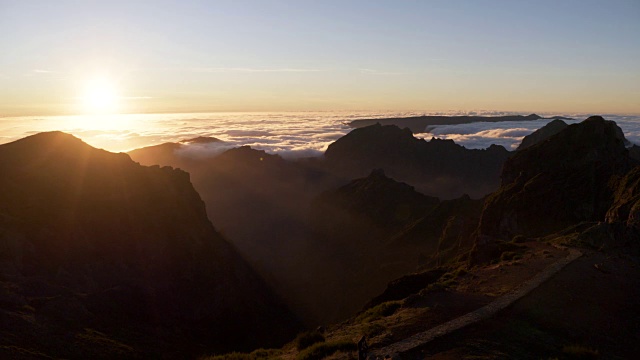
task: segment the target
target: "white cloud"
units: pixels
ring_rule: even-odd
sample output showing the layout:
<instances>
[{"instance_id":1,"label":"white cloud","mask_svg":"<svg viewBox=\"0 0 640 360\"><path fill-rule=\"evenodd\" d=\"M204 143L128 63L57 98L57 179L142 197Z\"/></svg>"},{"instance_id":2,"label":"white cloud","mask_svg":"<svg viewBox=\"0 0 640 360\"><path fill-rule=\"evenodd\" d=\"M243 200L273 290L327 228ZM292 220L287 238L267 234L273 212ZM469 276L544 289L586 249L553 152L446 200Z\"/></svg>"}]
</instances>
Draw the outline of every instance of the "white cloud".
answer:
<instances>
[{"instance_id":1,"label":"white cloud","mask_svg":"<svg viewBox=\"0 0 640 360\"><path fill-rule=\"evenodd\" d=\"M84 120L77 117L5 117L0 124L1 142L13 141L34 132L61 130L74 134L94 146L113 151L123 151L168 142L177 142L202 136L216 137L226 143L194 144L186 147L185 156L213 156L228 148L245 145L289 158L321 155L331 143L352 130L344 123L359 118L379 118L423 115L423 113L345 112L293 112L288 113L224 113L115 115L114 128L109 128L112 122ZM428 132L415 135L429 140L433 137L451 139L468 148L486 148L493 144L503 145L508 149L516 149L523 137L545 125L549 120L506 122L432 126ZM606 119L616 121L630 141L640 144L640 116L623 116L605 115ZM585 119L588 115L575 115L576 121ZM444 112L448 115L459 115L462 113ZM122 130L121 124L127 124L126 130ZM492 115L499 115L503 112L491 112ZM477 111L483 115L488 113Z\"/></svg>"},{"instance_id":2,"label":"white cloud","mask_svg":"<svg viewBox=\"0 0 640 360\"><path fill-rule=\"evenodd\" d=\"M533 121L489 122L480 122L467 124L431 126L427 128L427 132L419 135L427 139L434 137L453 140L457 143L468 148L486 148L493 144L501 145L510 150L515 150L522 140L523 137L532 133L552 120L537 120Z\"/></svg>"}]
</instances>

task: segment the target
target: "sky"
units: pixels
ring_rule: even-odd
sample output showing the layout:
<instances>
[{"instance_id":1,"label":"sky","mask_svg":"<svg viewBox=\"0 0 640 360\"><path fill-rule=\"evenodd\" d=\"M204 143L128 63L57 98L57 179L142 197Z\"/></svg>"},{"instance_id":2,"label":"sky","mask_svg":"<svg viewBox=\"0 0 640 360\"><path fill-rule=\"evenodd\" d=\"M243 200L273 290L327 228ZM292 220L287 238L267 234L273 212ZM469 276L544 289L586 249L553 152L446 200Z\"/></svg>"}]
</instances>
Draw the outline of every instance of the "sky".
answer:
<instances>
[{"instance_id":1,"label":"sky","mask_svg":"<svg viewBox=\"0 0 640 360\"><path fill-rule=\"evenodd\" d=\"M395 111L472 110L476 109L527 112L563 112L640 114L640 0L568 0L540 1L498 0L350 1L346 0L298 1L140 1L0 0L0 116L79 114L89 112L147 113L217 111L293 111L388 110Z\"/></svg>"}]
</instances>

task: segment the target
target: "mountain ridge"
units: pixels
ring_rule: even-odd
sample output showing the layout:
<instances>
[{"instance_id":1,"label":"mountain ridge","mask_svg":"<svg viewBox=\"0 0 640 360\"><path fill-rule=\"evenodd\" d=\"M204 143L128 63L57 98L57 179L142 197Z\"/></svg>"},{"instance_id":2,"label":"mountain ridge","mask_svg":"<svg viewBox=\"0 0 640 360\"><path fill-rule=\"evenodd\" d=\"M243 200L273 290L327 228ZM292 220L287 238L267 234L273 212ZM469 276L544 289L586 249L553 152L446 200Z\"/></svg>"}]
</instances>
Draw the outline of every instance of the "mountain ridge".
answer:
<instances>
[{"instance_id":1,"label":"mountain ridge","mask_svg":"<svg viewBox=\"0 0 640 360\"><path fill-rule=\"evenodd\" d=\"M59 132L37 134L0 147L0 188L0 242L2 246L1 273L6 295L19 301L0 310L5 318L18 319L24 305L27 315L35 316L10 338L0 334L3 342L57 356L79 358L82 351L94 356L123 357L158 356L157 351L167 351L165 355L185 351L183 355L209 351L225 351L284 342L298 329L295 318L226 240L221 237L208 219L204 203L189 181L189 173L168 167L145 167L133 162L127 154L116 154L91 147L73 136ZM126 345L127 352L120 353L117 347L92 349L91 342L77 348L61 346L76 336L82 336L83 329L100 332L105 339ZM30 331L39 334L39 340L28 340ZM166 335L153 338L154 327ZM280 330L267 329L277 323ZM60 342L52 347L50 338Z\"/></svg>"}]
</instances>

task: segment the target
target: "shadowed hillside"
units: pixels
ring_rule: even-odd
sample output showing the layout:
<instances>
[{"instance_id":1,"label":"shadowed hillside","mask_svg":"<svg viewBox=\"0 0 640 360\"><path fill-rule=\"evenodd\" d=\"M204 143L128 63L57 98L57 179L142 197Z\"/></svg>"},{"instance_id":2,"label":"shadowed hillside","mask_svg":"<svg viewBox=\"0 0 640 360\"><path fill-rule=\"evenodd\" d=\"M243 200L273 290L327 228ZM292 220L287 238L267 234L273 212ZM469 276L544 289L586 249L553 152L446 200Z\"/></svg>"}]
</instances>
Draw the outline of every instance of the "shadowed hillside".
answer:
<instances>
[{"instance_id":1,"label":"shadowed hillside","mask_svg":"<svg viewBox=\"0 0 640 360\"><path fill-rule=\"evenodd\" d=\"M0 208L1 314L3 322L13 324L0 333L2 345L57 357L82 358L189 357L200 353L280 344L294 334L297 328L296 320L236 252L216 231L208 219L204 203L189 182L189 173L167 167L145 167L135 163L125 154L115 154L93 148L65 133L53 132L35 135L0 147Z\"/></svg>"},{"instance_id":2,"label":"shadowed hillside","mask_svg":"<svg viewBox=\"0 0 640 360\"><path fill-rule=\"evenodd\" d=\"M462 234L466 232L468 218L456 216L458 210L445 211L440 215L425 216L441 201L423 194L433 193L451 197L468 189L477 195L483 195L498 187L499 171L509 152L496 145L486 150L468 150L449 141L435 139L429 142L414 138L410 132L393 126L374 126L356 130L332 144L323 158L292 161L247 147L229 149L215 156L198 156L197 147L185 144L166 144L135 150L130 153L133 159L146 165L165 164L190 171L192 181L206 203L211 220L262 273L268 280L310 324L339 320L357 310L374 294L382 290L387 281L417 267L420 259L425 259L439 248L438 243L443 235L445 245L460 237L458 224L463 224ZM420 219L434 229L423 241L393 243L392 239L399 236ZM406 184L397 182L397 177L407 177ZM220 144L204 144L210 150ZM375 168L383 171L370 174Z\"/></svg>"}]
</instances>

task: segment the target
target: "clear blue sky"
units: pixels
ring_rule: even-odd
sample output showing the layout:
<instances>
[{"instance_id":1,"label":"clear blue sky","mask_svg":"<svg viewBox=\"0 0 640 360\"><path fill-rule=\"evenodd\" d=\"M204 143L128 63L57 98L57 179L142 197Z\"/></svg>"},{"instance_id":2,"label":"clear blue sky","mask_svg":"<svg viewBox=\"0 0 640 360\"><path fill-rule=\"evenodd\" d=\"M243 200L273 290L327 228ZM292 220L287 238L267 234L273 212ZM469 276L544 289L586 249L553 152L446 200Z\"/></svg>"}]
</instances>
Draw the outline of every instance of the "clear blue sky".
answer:
<instances>
[{"instance_id":1,"label":"clear blue sky","mask_svg":"<svg viewBox=\"0 0 640 360\"><path fill-rule=\"evenodd\" d=\"M122 111L137 112L224 110L295 110L382 109L405 110L489 109L522 111L613 112L640 113L640 0L472 1L267 1L0 1L0 115L69 113L76 111L89 82L97 77L109 83Z\"/></svg>"}]
</instances>

